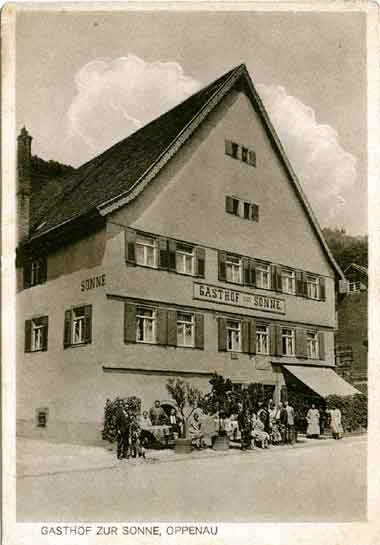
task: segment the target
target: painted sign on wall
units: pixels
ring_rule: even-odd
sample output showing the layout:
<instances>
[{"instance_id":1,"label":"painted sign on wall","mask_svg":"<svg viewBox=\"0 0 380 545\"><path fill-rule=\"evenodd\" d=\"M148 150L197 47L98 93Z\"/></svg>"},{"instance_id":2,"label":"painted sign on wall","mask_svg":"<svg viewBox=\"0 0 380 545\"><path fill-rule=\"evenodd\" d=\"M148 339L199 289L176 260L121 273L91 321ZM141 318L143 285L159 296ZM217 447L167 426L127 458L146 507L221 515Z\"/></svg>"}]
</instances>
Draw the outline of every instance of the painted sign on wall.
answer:
<instances>
[{"instance_id":1,"label":"painted sign on wall","mask_svg":"<svg viewBox=\"0 0 380 545\"><path fill-rule=\"evenodd\" d=\"M264 311L283 314L285 313L285 301L279 298L270 296L245 292L229 288L225 288L201 283L194 283L194 292L193 297L196 299L212 302Z\"/></svg>"},{"instance_id":2,"label":"painted sign on wall","mask_svg":"<svg viewBox=\"0 0 380 545\"><path fill-rule=\"evenodd\" d=\"M91 277L86 279L81 282L81 291L86 291L100 287L101 287L105 286L106 282L106 275L104 272L103 274Z\"/></svg>"}]
</instances>

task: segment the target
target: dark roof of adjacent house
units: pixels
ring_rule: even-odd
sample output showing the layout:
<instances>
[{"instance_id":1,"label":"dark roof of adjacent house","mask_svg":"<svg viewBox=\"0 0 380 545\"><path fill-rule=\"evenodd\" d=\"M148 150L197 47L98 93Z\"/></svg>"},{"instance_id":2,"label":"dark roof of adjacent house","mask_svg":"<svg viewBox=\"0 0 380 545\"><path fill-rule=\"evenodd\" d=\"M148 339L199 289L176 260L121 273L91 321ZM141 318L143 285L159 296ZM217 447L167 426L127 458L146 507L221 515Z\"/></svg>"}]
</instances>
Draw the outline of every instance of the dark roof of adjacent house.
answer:
<instances>
[{"instance_id":1,"label":"dark roof of adjacent house","mask_svg":"<svg viewBox=\"0 0 380 545\"><path fill-rule=\"evenodd\" d=\"M356 271L366 279L368 279L368 270L366 267L353 263L351 263L344 271L345 276L347 276L347 274L351 269L354 271Z\"/></svg>"},{"instance_id":2,"label":"dark roof of adjacent house","mask_svg":"<svg viewBox=\"0 0 380 545\"><path fill-rule=\"evenodd\" d=\"M33 218L29 240L32 241L89 214L96 212L103 216L125 204L137 196L157 174L208 115L238 82L242 84L256 110L259 114L270 139L306 212L328 258L339 277L343 278L343 274L328 248L319 225L273 127L245 66L241 64L228 72L175 107L80 167L62 180L62 190L51 207L43 210L42 216Z\"/></svg>"}]
</instances>

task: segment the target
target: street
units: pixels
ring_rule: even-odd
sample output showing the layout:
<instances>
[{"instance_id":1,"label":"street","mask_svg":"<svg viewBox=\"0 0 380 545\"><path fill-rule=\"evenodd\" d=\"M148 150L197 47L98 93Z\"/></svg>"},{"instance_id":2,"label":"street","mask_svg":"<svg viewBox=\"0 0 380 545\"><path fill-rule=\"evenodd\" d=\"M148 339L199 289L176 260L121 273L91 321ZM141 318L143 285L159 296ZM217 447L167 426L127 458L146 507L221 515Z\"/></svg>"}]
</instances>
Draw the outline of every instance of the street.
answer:
<instances>
[{"instance_id":1,"label":"street","mask_svg":"<svg viewBox=\"0 0 380 545\"><path fill-rule=\"evenodd\" d=\"M227 455L175 460L175 455L168 462L161 458L157 463L122 461L110 468L70 471L48 475L26 476L17 479L17 518L18 522L49 521L109 521L115 522L162 521L289 522L340 522L366 520L366 437L356 437L335 441L310 441L300 447L273 447L269 450L256 449L252 452L230 451Z\"/></svg>"}]
</instances>

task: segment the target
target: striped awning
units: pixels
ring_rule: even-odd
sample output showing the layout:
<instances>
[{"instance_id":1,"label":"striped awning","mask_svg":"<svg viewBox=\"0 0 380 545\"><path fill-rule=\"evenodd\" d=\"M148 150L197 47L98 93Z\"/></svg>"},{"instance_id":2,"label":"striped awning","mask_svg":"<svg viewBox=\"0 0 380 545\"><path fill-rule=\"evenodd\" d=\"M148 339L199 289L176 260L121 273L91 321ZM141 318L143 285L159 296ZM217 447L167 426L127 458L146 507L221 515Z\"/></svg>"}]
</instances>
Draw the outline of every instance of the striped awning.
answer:
<instances>
[{"instance_id":1,"label":"striped awning","mask_svg":"<svg viewBox=\"0 0 380 545\"><path fill-rule=\"evenodd\" d=\"M362 393L339 376L333 369L325 367L304 366L298 365L284 365L283 367L317 394L324 398L328 397L330 395L334 395L347 396Z\"/></svg>"}]
</instances>

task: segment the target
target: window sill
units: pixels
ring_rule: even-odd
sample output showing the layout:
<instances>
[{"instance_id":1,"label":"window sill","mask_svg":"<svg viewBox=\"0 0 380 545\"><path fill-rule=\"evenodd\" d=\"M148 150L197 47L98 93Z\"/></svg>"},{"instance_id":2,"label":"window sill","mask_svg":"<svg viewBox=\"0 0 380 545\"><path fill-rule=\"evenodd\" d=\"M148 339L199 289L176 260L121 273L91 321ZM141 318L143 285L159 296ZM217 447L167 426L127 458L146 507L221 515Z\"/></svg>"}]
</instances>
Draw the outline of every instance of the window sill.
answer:
<instances>
[{"instance_id":1,"label":"window sill","mask_svg":"<svg viewBox=\"0 0 380 545\"><path fill-rule=\"evenodd\" d=\"M44 348L40 348L42 349L38 349L25 351L25 353L32 353L47 352L47 347L46 349Z\"/></svg>"},{"instance_id":2,"label":"window sill","mask_svg":"<svg viewBox=\"0 0 380 545\"><path fill-rule=\"evenodd\" d=\"M64 349L69 348L81 347L86 346L92 343L88 342L83 342L81 343L75 343L69 344L65 346L64 345Z\"/></svg>"}]
</instances>

